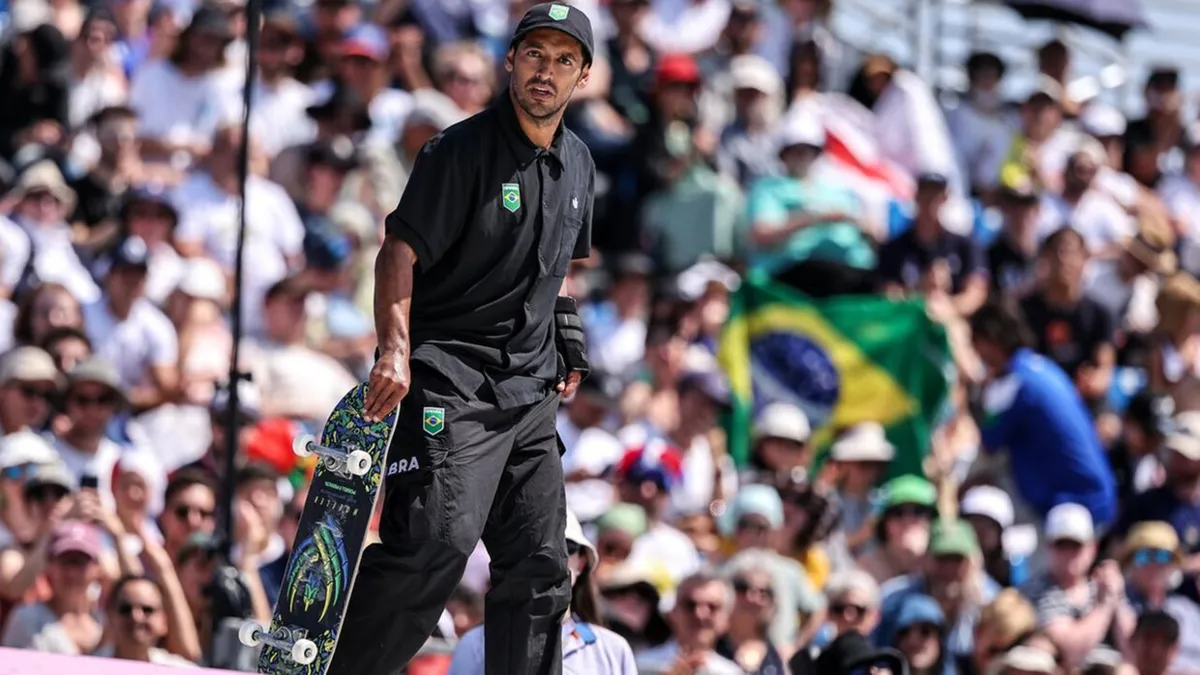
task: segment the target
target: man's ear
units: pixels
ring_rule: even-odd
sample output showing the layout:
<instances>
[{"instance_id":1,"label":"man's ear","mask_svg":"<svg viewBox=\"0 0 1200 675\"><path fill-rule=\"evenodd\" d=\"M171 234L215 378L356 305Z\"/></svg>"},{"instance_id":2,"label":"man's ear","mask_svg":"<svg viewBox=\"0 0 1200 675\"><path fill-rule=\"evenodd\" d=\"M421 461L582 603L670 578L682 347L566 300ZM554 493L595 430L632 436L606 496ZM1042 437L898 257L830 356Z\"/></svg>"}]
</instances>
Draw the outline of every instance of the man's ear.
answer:
<instances>
[{"instance_id":1,"label":"man's ear","mask_svg":"<svg viewBox=\"0 0 1200 675\"><path fill-rule=\"evenodd\" d=\"M506 72L512 73L514 70L515 46L508 50L505 57L505 61L504 65Z\"/></svg>"},{"instance_id":2,"label":"man's ear","mask_svg":"<svg viewBox=\"0 0 1200 675\"><path fill-rule=\"evenodd\" d=\"M576 86L577 89L584 89L589 82L591 63L583 66L579 80Z\"/></svg>"}]
</instances>

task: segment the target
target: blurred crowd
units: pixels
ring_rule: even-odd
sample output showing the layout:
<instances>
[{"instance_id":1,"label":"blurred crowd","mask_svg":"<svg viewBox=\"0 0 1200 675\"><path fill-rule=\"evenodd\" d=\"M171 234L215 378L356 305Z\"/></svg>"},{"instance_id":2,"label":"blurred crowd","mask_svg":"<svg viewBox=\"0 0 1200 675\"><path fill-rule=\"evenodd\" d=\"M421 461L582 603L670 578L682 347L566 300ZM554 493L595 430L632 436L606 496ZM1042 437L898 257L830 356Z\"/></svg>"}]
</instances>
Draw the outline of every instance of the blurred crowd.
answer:
<instances>
[{"instance_id":1,"label":"blurred crowd","mask_svg":"<svg viewBox=\"0 0 1200 675\"><path fill-rule=\"evenodd\" d=\"M1188 118L1178 70L1158 67L1144 81L1145 116L1133 120L1101 99L1073 100L1071 50L1057 39L1039 48L1032 86L1012 97L1003 60L988 52L970 56L967 91L939 92L888 54L858 55L830 30L831 0L577 0L597 29L598 57L564 119L589 147L597 165L593 256L570 267L567 290L581 301L593 372L558 415L568 504L582 526L567 535L590 563L576 581L574 616L621 636L642 673L844 673L874 662L928 674L1200 673L1200 200L1200 125ZM242 135L248 30L244 0L6 0L0 56L0 629L0 646L184 665L218 665L213 581L221 565L220 516L233 523L232 568L245 585L248 614L269 621L314 465L290 451L297 434L318 431L338 398L364 378L373 360L372 273L383 218L398 201L414 158L429 139L505 94L507 39L527 0L266 0L246 139ZM748 459L735 462L723 420L735 401L716 355L740 287L749 277L773 279L812 299L915 298L944 330L954 356L947 403L917 474L889 470L899 451L881 418L835 429L794 400L756 406ZM435 635L449 647L482 623L489 559L480 545ZM239 151L248 145L239 361L236 410L230 407L233 278L239 226ZM409 673L474 673L449 648L419 658ZM220 491L234 484L233 512L221 514Z\"/></svg>"}]
</instances>

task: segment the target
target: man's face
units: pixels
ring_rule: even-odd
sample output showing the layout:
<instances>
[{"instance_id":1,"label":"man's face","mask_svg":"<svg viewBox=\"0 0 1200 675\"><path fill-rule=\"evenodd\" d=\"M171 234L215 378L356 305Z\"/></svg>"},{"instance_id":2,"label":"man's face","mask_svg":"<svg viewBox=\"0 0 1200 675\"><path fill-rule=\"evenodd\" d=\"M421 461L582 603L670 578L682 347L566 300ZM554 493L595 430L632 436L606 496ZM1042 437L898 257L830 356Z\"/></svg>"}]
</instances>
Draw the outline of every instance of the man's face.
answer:
<instances>
[{"instance_id":1,"label":"man's face","mask_svg":"<svg viewBox=\"0 0 1200 675\"><path fill-rule=\"evenodd\" d=\"M66 206L48 189L35 189L28 192L18 205L18 212L25 218L35 224L44 226L58 224L66 217Z\"/></svg>"},{"instance_id":2,"label":"man's face","mask_svg":"<svg viewBox=\"0 0 1200 675\"><path fill-rule=\"evenodd\" d=\"M693 584L680 589L675 606L671 614L672 623L676 630L676 634L689 636L692 642L702 648L710 649L715 645L717 638L725 632L728 627L728 598L725 587L721 583L712 582L701 584Z\"/></svg>"},{"instance_id":3,"label":"man's face","mask_svg":"<svg viewBox=\"0 0 1200 675\"><path fill-rule=\"evenodd\" d=\"M756 548L763 549L770 547L772 531L770 524L765 517L755 514L748 514L741 517L736 524L735 539L740 549Z\"/></svg>"},{"instance_id":4,"label":"man's face","mask_svg":"<svg viewBox=\"0 0 1200 675\"><path fill-rule=\"evenodd\" d=\"M282 342L288 341L301 329L305 320L305 296L291 294L283 294L269 300L265 306L266 332L271 339Z\"/></svg>"},{"instance_id":5,"label":"man's face","mask_svg":"<svg viewBox=\"0 0 1200 675\"><path fill-rule=\"evenodd\" d=\"M494 94L490 86L489 65L478 53L464 53L450 65L442 85L443 92L463 111L471 112L485 107Z\"/></svg>"},{"instance_id":6,"label":"man's face","mask_svg":"<svg viewBox=\"0 0 1200 675\"><path fill-rule=\"evenodd\" d=\"M1096 547L1094 543L1087 543L1065 539L1049 542L1050 562L1050 568L1054 576L1080 578L1085 576L1094 561L1096 553Z\"/></svg>"},{"instance_id":7,"label":"man's face","mask_svg":"<svg viewBox=\"0 0 1200 675\"><path fill-rule=\"evenodd\" d=\"M1038 140L1043 140L1049 137L1061 122L1062 115L1061 108L1053 100L1046 96L1037 95L1024 105L1023 114L1026 136Z\"/></svg>"},{"instance_id":8,"label":"man's face","mask_svg":"<svg viewBox=\"0 0 1200 675\"><path fill-rule=\"evenodd\" d=\"M716 426L719 409L718 404L700 391L692 390L684 393L679 399L680 420L689 428L694 430L698 434L706 433Z\"/></svg>"},{"instance_id":9,"label":"man's face","mask_svg":"<svg viewBox=\"0 0 1200 675\"><path fill-rule=\"evenodd\" d=\"M1159 631L1144 631L1133 635L1130 645L1133 652L1133 663L1141 675L1162 675L1167 673L1179 650L1179 640L1171 641L1168 636Z\"/></svg>"},{"instance_id":10,"label":"man's face","mask_svg":"<svg viewBox=\"0 0 1200 675\"><path fill-rule=\"evenodd\" d=\"M246 499L258 513L269 530L274 531L277 527L283 514L283 505L279 498L278 490L274 481L266 480L258 480L243 486L239 492L240 496Z\"/></svg>"},{"instance_id":11,"label":"man's face","mask_svg":"<svg viewBox=\"0 0 1200 675\"><path fill-rule=\"evenodd\" d=\"M93 382L80 382L71 386L66 396L66 413L75 427L90 434L103 434L117 409L119 400L116 392L106 385Z\"/></svg>"},{"instance_id":12,"label":"man's face","mask_svg":"<svg viewBox=\"0 0 1200 675\"><path fill-rule=\"evenodd\" d=\"M919 187L916 196L916 204L918 213L930 217L936 217L946 202L948 197L946 187L939 184L930 184Z\"/></svg>"},{"instance_id":13,"label":"man's face","mask_svg":"<svg viewBox=\"0 0 1200 675\"><path fill-rule=\"evenodd\" d=\"M1086 247L1080 238L1064 233L1064 236L1060 236L1055 244L1047 249L1046 253L1047 263L1051 277L1057 282L1070 285L1074 285L1080 282L1083 276L1088 257Z\"/></svg>"},{"instance_id":14,"label":"man's face","mask_svg":"<svg viewBox=\"0 0 1200 675\"><path fill-rule=\"evenodd\" d=\"M669 121L689 120L695 116L697 108L697 97L700 89L698 84L690 82L669 82L664 84L658 90L656 99L657 105L663 119Z\"/></svg>"},{"instance_id":15,"label":"man's face","mask_svg":"<svg viewBox=\"0 0 1200 675\"><path fill-rule=\"evenodd\" d=\"M112 117L100 124L97 130L96 137L101 149L102 157L116 158L123 155L136 153L138 149L137 136L137 119L132 117Z\"/></svg>"},{"instance_id":16,"label":"man's face","mask_svg":"<svg viewBox=\"0 0 1200 675\"><path fill-rule=\"evenodd\" d=\"M112 269L108 275L106 289L112 298L120 303L130 304L144 295L147 275L147 269L143 267L124 266Z\"/></svg>"},{"instance_id":17,"label":"man's face","mask_svg":"<svg viewBox=\"0 0 1200 675\"><path fill-rule=\"evenodd\" d=\"M173 495L171 502L165 506L163 517L163 532L168 544L176 546L182 544L191 534L202 532L210 534L215 531L215 519L216 501L214 493L204 485L195 484L188 487Z\"/></svg>"},{"instance_id":18,"label":"man's face","mask_svg":"<svg viewBox=\"0 0 1200 675\"><path fill-rule=\"evenodd\" d=\"M197 31L191 34L188 47L194 59L205 69L215 68L220 62L227 44L224 37L208 31Z\"/></svg>"},{"instance_id":19,"label":"man's face","mask_svg":"<svg viewBox=\"0 0 1200 675\"><path fill-rule=\"evenodd\" d=\"M1099 166L1090 155L1080 154L1074 157L1066 177L1069 184L1076 189L1081 190L1086 189L1093 183L1099 170Z\"/></svg>"},{"instance_id":20,"label":"man's face","mask_svg":"<svg viewBox=\"0 0 1200 675\"><path fill-rule=\"evenodd\" d=\"M383 64L365 56L357 54L343 56L338 63L338 71L341 79L350 88L356 90L368 90L374 83L377 75Z\"/></svg>"},{"instance_id":21,"label":"man's face","mask_svg":"<svg viewBox=\"0 0 1200 675\"><path fill-rule=\"evenodd\" d=\"M120 471L115 479L113 490L118 512L123 514L128 513L143 514L147 512L150 494L148 484L142 475L134 471Z\"/></svg>"},{"instance_id":22,"label":"man's face","mask_svg":"<svg viewBox=\"0 0 1200 675\"><path fill-rule=\"evenodd\" d=\"M171 209L167 205L153 201L144 200L135 202L129 205L126 215L126 223L129 235L139 237L151 245L166 242L170 235L174 218Z\"/></svg>"},{"instance_id":23,"label":"man's face","mask_svg":"<svg viewBox=\"0 0 1200 675\"><path fill-rule=\"evenodd\" d=\"M563 32L551 29L537 29L525 36L507 55L505 67L512 74L510 89L517 104L527 115L537 121L549 121L555 118L568 103L575 89L587 86L590 67L585 65L580 43Z\"/></svg>"},{"instance_id":24,"label":"man's face","mask_svg":"<svg viewBox=\"0 0 1200 675\"><path fill-rule=\"evenodd\" d=\"M113 602L118 639L130 641L140 646L149 647L156 645L167 633L167 621L163 606L163 598L154 584L146 580L138 580L127 583Z\"/></svg>"},{"instance_id":25,"label":"man's face","mask_svg":"<svg viewBox=\"0 0 1200 675\"><path fill-rule=\"evenodd\" d=\"M97 61L106 54L117 36L117 28L115 24L105 20L93 20L87 27L86 31L81 32L78 38L84 46L90 58Z\"/></svg>"}]
</instances>

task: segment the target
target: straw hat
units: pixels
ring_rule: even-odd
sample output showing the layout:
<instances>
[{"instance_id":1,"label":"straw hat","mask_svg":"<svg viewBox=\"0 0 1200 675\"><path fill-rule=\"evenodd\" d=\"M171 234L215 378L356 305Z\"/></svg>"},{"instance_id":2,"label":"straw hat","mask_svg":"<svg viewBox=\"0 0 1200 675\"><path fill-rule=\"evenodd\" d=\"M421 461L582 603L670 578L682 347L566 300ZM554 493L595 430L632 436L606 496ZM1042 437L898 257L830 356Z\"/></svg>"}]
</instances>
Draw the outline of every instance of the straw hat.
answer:
<instances>
[{"instance_id":1,"label":"straw hat","mask_svg":"<svg viewBox=\"0 0 1200 675\"><path fill-rule=\"evenodd\" d=\"M16 184L13 189L13 194L19 199L23 199L30 194L42 191L48 191L59 201L63 204L65 211L70 212L74 210L76 202L76 192L68 186L61 172L52 160L41 160L29 167L19 176Z\"/></svg>"}]
</instances>

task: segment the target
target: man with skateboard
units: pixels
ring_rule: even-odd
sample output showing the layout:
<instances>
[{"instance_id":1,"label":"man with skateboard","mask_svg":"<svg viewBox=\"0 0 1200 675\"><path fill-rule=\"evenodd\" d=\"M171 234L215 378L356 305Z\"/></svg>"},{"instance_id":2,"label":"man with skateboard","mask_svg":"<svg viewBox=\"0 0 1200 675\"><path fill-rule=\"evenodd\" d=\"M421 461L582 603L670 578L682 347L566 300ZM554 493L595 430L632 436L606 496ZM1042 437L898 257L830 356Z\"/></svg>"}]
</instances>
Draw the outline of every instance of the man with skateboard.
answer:
<instances>
[{"instance_id":1,"label":"man with skateboard","mask_svg":"<svg viewBox=\"0 0 1200 675\"><path fill-rule=\"evenodd\" d=\"M486 598L485 657L487 675L558 675L561 671L561 619L571 597L565 538L565 499L555 416L560 397L570 397L588 369L581 326L573 299L561 295L569 262L589 255L595 167L586 148L560 121L573 91L586 85L593 53L592 29L585 15L566 4L551 3L534 6L518 24L505 61L512 83L490 108L446 130L423 147L399 205L386 221L387 234L376 262L375 311L380 354L368 380L365 410L368 419L380 419L402 402L386 468L380 543L365 550L329 674L334 675L392 675L412 658L427 639L463 573L469 555L481 537L491 556L492 586Z\"/></svg>"}]
</instances>

